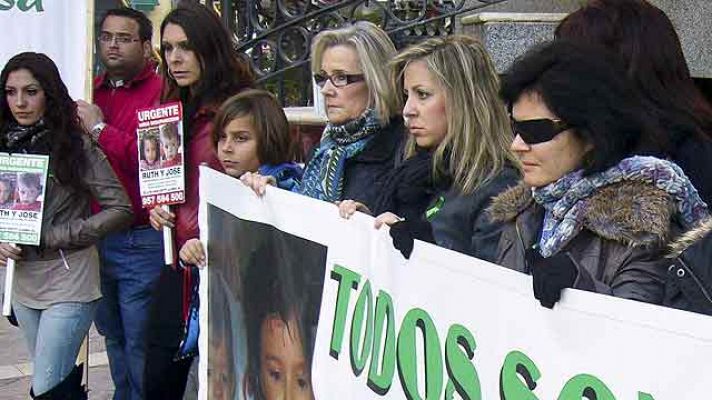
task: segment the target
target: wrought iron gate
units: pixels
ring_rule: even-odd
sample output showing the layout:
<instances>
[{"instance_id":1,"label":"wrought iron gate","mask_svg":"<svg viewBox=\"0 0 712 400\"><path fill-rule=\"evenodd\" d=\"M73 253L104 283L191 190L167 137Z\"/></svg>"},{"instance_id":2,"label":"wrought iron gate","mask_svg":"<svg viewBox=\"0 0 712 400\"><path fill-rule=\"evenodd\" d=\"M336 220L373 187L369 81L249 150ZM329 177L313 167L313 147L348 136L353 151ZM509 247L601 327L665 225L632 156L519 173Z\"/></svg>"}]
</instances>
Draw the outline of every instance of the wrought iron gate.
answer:
<instances>
[{"instance_id":1,"label":"wrought iron gate","mask_svg":"<svg viewBox=\"0 0 712 400\"><path fill-rule=\"evenodd\" d=\"M209 0L206 2L214 7L238 42L238 49L248 56L259 76L259 82L278 96L285 107L312 105L312 90L309 66L309 51L312 38L321 30L335 28L349 21L370 20L386 30L398 49L428 37L452 34L455 30L456 16L506 0L302 0Z\"/></svg>"}]
</instances>

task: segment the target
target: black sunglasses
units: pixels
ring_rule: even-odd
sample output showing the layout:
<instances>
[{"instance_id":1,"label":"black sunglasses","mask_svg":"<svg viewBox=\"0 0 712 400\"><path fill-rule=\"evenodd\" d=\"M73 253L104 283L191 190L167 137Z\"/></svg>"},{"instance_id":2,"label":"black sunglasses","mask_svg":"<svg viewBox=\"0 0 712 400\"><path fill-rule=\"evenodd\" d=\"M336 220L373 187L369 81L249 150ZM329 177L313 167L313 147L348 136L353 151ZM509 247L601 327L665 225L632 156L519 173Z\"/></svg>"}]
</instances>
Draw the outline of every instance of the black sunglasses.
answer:
<instances>
[{"instance_id":1,"label":"black sunglasses","mask_svg":"<svg viewBox=\"0 0 712 400\"><path fill-rule=\"evenodd\" d=\"M570 128L570 126L564 121L552 119L537 119L518 121L511 119L512 128L515 135L519 135L524 142L531 145L546 142L551 140L558 134Z\"/></svg>"}]
</instances>

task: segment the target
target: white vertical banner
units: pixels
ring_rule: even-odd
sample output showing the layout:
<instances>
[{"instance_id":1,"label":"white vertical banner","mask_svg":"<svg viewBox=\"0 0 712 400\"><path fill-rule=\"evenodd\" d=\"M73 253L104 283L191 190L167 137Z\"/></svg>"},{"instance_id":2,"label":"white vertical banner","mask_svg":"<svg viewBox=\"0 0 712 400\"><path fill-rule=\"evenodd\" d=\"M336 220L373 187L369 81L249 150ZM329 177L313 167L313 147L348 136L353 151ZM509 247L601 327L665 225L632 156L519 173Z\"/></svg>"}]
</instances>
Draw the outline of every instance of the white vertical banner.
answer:
<instances>
[{"instance_id":1,"label":"white vertical banner","mask_svg":"<svg viewBox=\"0 0 712 400\"><path fill-rule=\"evenodd\" d=\"M91 98L92 70L93 20L94 9L93 0L0 0L0 28L2 32L2 40L0 40L0 68L2 68L11 57L19 53L29 51L44 53L56 63L72 98Z\"/></svg>"}]
</instances>

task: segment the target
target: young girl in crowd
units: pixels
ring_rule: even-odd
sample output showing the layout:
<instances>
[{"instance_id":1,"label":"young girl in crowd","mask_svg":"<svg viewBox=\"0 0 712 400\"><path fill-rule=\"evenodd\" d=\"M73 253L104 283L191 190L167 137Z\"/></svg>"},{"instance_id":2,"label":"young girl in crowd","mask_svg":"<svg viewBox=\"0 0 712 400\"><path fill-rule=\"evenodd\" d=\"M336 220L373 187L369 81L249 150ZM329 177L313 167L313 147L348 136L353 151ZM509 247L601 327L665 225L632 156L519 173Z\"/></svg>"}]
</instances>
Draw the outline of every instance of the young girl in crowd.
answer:
<instances>
[{"instance_id":1,"label":"young girl in crowd","mask_svg":"<svg viewBox=\"0 0 712 400\"><path fill-rule=\"evenodd\" d=\"M222 167L228 175L238 178L247 172L256 172L274 179L272 183L283 189L292 190L301 179L302 169L292 161L295 157L295 142L290 134L288 122L282 108L276 98L267 91L251 89L230 98L221 107L214 121L214 129L212 134L213 144ZM205 251L199 239L193 237L180 250L180 258L184 263L201 266L205 265Z\"/></svg>"},{"instance_id":2,"label":"young girl in crowd","mask_svg":"<svg viewBox=\"0 0 712 400\"><path fill-rule=\"evenodd\" d=\"M183 140L186 190L184 203L171 207L171 213L157 207L150 211L150 223L157 231L166 226L174 228L174 247L179 250L190 239L199 237L198 218L199 197L198 192L199 166L203 163L217 170L222 170L212 146L213 119L218 108L225 99L254 85L254 75L250 66L235 50L233 39L215 12L195 1L182 1L165 18L161 25L161 60L165 101L182 101L184 111ZM173 361L182 339L184 321L189 311L188 300L193 286L191 270L165 268L157 286L152 310L153 316L149 319L145 376L145 397L153 399L180 399L183 395L192 358L184 353L179 361Z\"/></svg>"},{"instance_id":3,"label":"young girl in crowd","mask_svg":"<svg viewBox=\"0 0 712 400\"><path fill-rule=\"evenodd\" d=\"M109 233L125 229L132 221L131 207L127 196L103 153L96 147L80 124L76 106L68 92L53 61L43 54L21 53L10 59L0 75L0 152L50 155L40 246L18 246L0 242L0 265L5 265L10 257L17 261L12 307L25 337L33 364L32 389L30 393L35 399L86 399L86 392L81 386L82 367L75 367L75 361L82 341L89 329L101 296L99 282L99 257L95 244ZM20 194L20 198L33 203L41 191L39 179L36 175L28 187L32 193ZM92 215L90 203L94 199L101 210ZM27 185L22 173L18 180L18 186Z\"/></svg>"},{"instance_id":4,"label":"young girl in crowd","mask_svg":"<svg viewBox=\"0 0 712 400\"><path fill-rule=\"evenodd\" d=\"M160 143L157 135L153 132L148 132L143 135L141 142L141 149L140 170L150 170L160 168Z\"/></svg>"},{"instance_id":5,"label":"young girl in crowd","mask_svg":"<svg viewBox=\"0 0 712 400\"><path fill-rule=\"evenodd\" d=\"M386 224L390 226L395 245L408 257L412 250L413 238L432 241L441 246L490 261L494 259L501 226L490 222L485 211L492 196L515 184L518 177L515 158L507 149L512 136L506 110L498 95L499 81L492 62L481 43L470 37L457 35L426 40L401 52L392 62L394 79L407 98L403 111L403 115L410 134L405 148L405 161L388 176L377 202L369 207L358 202L346 201L340 204L341 215L348 218L356 209L371 210L376 216L376 227Z\"/></svg>"}]
</instances>

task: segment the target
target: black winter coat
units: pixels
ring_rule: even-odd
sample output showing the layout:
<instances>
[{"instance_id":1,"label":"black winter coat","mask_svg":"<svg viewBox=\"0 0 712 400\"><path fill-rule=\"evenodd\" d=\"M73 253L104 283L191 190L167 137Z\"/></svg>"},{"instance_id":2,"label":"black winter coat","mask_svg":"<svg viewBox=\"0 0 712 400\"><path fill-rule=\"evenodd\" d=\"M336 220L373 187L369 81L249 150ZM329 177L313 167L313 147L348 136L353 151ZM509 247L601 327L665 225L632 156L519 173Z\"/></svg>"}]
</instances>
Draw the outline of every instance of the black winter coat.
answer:
<instances>
[{"instance_id":1,"label":"black winter coat","mask_svg":"<svg viewBox=\"0 0 712 400\"><path fill-rule=\"evenodd\" d=\"M675 308L712 315L712 217L694 229L685 234L672 245L673 251L671 255L676 258L673 263L668 269L668 274L665 291L664 305Z\"/></svg>"},{"instance_id":2,"label":"black winter coat","mask_svg":"<svg viewBox=\"0 0 712 400\"><path fill-rule=\"evenodd\" d=\"M493 197L517 184L520 178L518 171L512 167L506 167L496 177L472 193L464 195L454 188L443 190L435 194L431 207L441 200L442 205L440 209L431 219L432 231L437 245L488 261L494 262L496 258L497 248L504 224L492 221L487 211Z\"/></svg>"},{"instance_id":3,"label":"black winter coat","mask_svg":"<svg viewBox=\"0 0 712 400\"><path fill-rule=\"evenodd\" d=\"M341 200L352 199L367 205L372 204L378 196L384 180L388 174L395 166L399 162L405 137L405 131L402 118L398 116L391 119L388 125L382 128L360 153L347 160L344 169L344 185Z\"/></svg>"}]
</instances>

